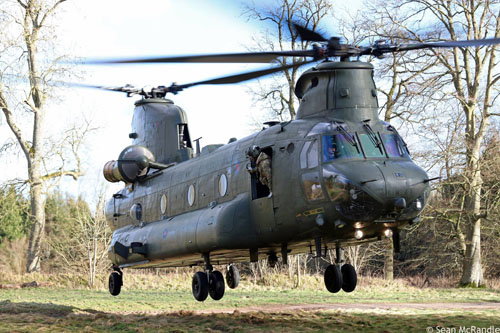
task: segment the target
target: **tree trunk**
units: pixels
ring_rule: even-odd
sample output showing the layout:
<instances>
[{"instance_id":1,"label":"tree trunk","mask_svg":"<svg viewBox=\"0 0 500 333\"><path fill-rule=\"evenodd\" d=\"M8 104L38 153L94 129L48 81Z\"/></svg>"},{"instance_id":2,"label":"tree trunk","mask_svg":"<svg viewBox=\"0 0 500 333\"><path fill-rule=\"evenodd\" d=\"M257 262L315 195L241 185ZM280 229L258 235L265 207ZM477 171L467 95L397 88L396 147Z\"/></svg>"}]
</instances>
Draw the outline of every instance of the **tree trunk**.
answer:
<instances>
[{"instance_id":1,"label":"tree trunk","mask_svg":"<svg viewBox=\"0 0 500 333\"><path fill-rule=\"evenodd\" d=\"M296 115L295 105L294 101L295 87L295 82L289 82L288 101L288 108L291 121L292 120L294 120Z\"/></svg>"},{"instance_id":2,"label":"tree trunk","mask_svg":"<svg viewBox=\"0 0 500 333\"><path fill-rule=\"evenodd\" d=\"M484 284L483 273L481 262L481 253L480 232L481 220L480 215L482 182L478 159L479 153L475 148L472 153L472 157L469 166L471 170L471 176L470 191L467 200L470 213L471 211L470 221L467 233L465 257L463 263L463 268L461 281L461 285L466 286L473 286L478 287Z\"/></svg>"},{"instance_id":3,"label":"tree trunk","mask_svg":"<svg viewBox=\"0 0 500 333\"><path fill-rule=\"evenodd\" d=\"M43 240L45 224L45 200L43 192L43 181L41 175L42 160L43 152L42 148L44 112L41 107L34 111L33 142L29 154L28 164L29 166L29 174L31 209L31 230L27 256L27 273L40 271L41 247Z\"/></svg>"},{"instance_id":4,"label":"tree trunk","mask_svg":"<svg viewBox=\"0 0 500 333\"><path fill-rule=\"evenodd\" d=\"M467 240L466 251L463 264L463 270L462 274L461 283L464 286L473 286L478 287L484 284L483 272L481 262L480 230L480 219L476 219L471 225L467 236Z\"/></svg>"},{"instance_id":5,"label":"tree trunk","mask_svg":"<svg viewBox=\"0 0 500 333\"><path fill-rule=\"evenodd\" d=\"M384 262L384 279L391 281L394 279L394 248L393 244L392 237L388 237L385 242L387 243L386 248ZM384 118L385 122L390 122L393 114L393 108L396 102L392 100L392 92L386 96L388 96L387 107ZM396 58L394 57L393 67L394 69L392 91L396 89L398 74L396 70Z\"/></svg>"},{"instance_id":6,"label":"tree trunk","mask_svg":"<svg viewBox=\"0 0 500 333\"><path fill-rule=\"evenodd\" d=\"M45 222L45 214L44 207L45 205L43 195L42 183L40 182L32 184L30 194L31 192L31 217L32 221L27 258L27 273L40 271L41 245L43 241Z\"/></svg>"},{"instance_id":7,"label":"tree trunk","mask_svg":"<svg viewBox=\"0 0 500 333\"><path fill-rule=\"evenodd\" d=\"M301 280L300 263L300 254L298 254L296 255L297 261L297 279L296 288L299 288L301 284Z\"/></svg>"}]
</instances>

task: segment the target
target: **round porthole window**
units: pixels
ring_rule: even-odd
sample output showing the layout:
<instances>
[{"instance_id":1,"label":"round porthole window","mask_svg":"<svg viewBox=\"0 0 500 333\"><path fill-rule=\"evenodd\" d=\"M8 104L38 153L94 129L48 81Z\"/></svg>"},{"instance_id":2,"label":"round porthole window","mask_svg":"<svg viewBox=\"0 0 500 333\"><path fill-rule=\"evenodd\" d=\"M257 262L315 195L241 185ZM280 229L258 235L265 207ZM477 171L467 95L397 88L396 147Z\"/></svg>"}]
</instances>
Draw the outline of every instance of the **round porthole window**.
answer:
<instances>
[{"instance_id":1,"label":"round porthole window","mask_svg":"<svg viewBox=\"0 0 500 333\"><path fill-rule=\"evenodd\" d=\"M190 185L188 189L188 193L187 194L188 198L188 202L189 206L192 206L194 204L195 198L195 190L194 185Z\"/></svg>"},{"instance_id":2,"label":"round porthole window","mask_svg":"<svg viewBox=\"0 0 500 333\"><path fill-rule=\"evenodd\" d=\"M130 214L129 214L131 218L137 220L141 220L142 216L142 208L141 204L137 203L133 205L132 206L130 210Z\"/></svg>"},{"instance_id":3,"label":"round porthole window","mask_svg":"<svg viewBox=\"0 0 500 333\"><path fill-rule=\"evenodd\" d=\"M221 174L219 178L218 189L219 189L219 193L221 197L225 195L227 193L227 189L228 185L227 178L225 174Z\"/></svg>"},{"instance_id":4,"label":"round porthole window","mask_svg":"<svg viewBox=\"0 0 500 333\"><path fill-rule=\"evenodd\" d=\"M161 197L160 204L160 210L162 215L165 214L167 206L167 198L165 194L164 193Z\"/></svg>"}]
</instances>

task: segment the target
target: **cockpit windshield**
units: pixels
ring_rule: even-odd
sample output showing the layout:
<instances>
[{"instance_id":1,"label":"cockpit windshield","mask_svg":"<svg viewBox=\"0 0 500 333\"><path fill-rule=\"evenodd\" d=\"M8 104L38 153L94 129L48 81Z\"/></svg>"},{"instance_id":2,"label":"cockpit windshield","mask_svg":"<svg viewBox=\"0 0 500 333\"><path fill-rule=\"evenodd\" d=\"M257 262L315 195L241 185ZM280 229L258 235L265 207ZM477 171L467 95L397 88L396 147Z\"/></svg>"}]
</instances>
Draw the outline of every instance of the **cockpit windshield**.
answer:
<instances>
[{"instance_id":1,"label":"cockpit windshield","mask_svg":"<svg viewBox=\"0 0 500 333\"><path fill-rule=\"evenodd\" d=\"M395 133L381 133L379 138L375 141L369 134L359 133L355 136L348 133L338 133L336 134L324 135L322 138L322 162L328 162L336 159L355 158L406 158L410 158L409 152L401 138Z\"/></svg>"},{"instance_id":2,"label":"cockpit windshield","mask_svg":"<svg viewBox=\"0 0 500 333\"><path fill-rule=\"evenodd\" d=\"M383 150L382 145L379 141L375 141L367 134L359 134L359 137L365 153L366 157L385 157Z\"/></svg>"},{"instance_id":3,"label":"cockpit windshield","mask_svg":"<svg viewBox=\"0 0 500 333\"><path fill-rule=\"evenodd\" d=\"M332 135L327 135L323 136L323 162L327 162L334 159L343 158L353 158L357 157L362 158L363 156L360 151L354 138L355 137L345 137L349 134L336 134Z\"/></svg>"}]
</instances>

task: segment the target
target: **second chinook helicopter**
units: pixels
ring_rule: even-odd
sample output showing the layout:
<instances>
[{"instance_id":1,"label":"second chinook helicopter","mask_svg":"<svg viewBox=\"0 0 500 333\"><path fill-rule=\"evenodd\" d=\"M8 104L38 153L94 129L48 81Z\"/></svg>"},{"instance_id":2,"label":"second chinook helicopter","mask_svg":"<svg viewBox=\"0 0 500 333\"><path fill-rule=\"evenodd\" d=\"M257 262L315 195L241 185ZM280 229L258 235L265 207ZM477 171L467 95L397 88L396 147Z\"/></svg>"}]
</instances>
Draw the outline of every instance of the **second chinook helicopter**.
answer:
<instances>
[{"instance_id":1,"label":"second chinook helicopter","mask_svg":"<svg viewBox=\"0 0 500 333\"><path fill-rule=\"evenodd\" d=\"M204 268L193 275L192 289L195 300L204 301L209 295L216 301L223 297L226 285L231 288L238 287L239 275L235 263L260 260L266 256L272 264L280 256L286 265L288 254L313 253L318 257L325 256L327 249L336 248L336 261L326 268L324 275L325 286L330 292L353 291L357 283L357 275L353 266L343 262L343 247L392 236L396 252L399 248L399 230L405 224L418 222L430 191L428 175L411 160L406 144L394 127L378 118L378 104L372 64L350 59L366 55L379 57L384 54L426 48L475 46L500 43L500 39L474 40L396 45L380 43L365 47L341 44L336 36L329 39L296 24L297 30L302 39L319 43L310 50L270 52L258 52L102 61L101 63L218 62L269 62L281 57L313 58L299 63L191 83L157 87L148 91L131 87L91 87L143 96L135 104L131 134L132 144L123 150L117 160L109 161L104 168L104 177L111 182L124 182L125 186L107 203L106 216L113 233L108 255L114 267L109 279L109 292L116 296L121 292L123 268L200 266ZM194 147L185 111L165 96L196 85L237 83L317 61L322 62L303 73L297 81L295 93L301 102L295 120L288 122L271 122L264 130L239 140L230 140L226 145L209 145L200 150L198 141ZM226 276L214 269L213 265L226 265Z\"/></svg>"}]
</instances>

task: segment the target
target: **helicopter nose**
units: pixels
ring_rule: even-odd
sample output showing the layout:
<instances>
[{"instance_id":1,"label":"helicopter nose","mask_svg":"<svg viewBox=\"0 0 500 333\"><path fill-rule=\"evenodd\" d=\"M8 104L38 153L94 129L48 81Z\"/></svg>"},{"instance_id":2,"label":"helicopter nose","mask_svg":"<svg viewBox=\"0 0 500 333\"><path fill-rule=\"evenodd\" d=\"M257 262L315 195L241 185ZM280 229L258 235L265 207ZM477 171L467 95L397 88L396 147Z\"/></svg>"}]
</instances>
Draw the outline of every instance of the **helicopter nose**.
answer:
<instances>
[{"instance_id":1,"label":"helicopter nose","mask_svg":"<svg viewBox=\"0 0 500 333\"><path fill-rule=\"evenodd\" d=\"M410 160L398 160L393 162L387 161L362 161L356 162L352 161L343 165L323 165L323 176L328 193L338 212L346 218L358 221L373 221L382 216L393 213L405 218L411 218L418 215L424 204L421 197L428 188L427 174Z\"/></svg>"},{"instance_id":2,"label":"helicopter nose","mask_svg":"<svg viewBox=\"0 0 500 333\"><path fill-rule=\"evenodd\" d=\"M377 165L383 176L385 181L386 192L384 196L380 197L380 201L384 202L385 206L389 209L393 208L394 210L399 211L408 207L411 203L422 195L427 189L429 185L426 181L428 177L426 172L411 161L409 160L396 160L394 161L386 161Z\"/></svg>"}]
</instances>

